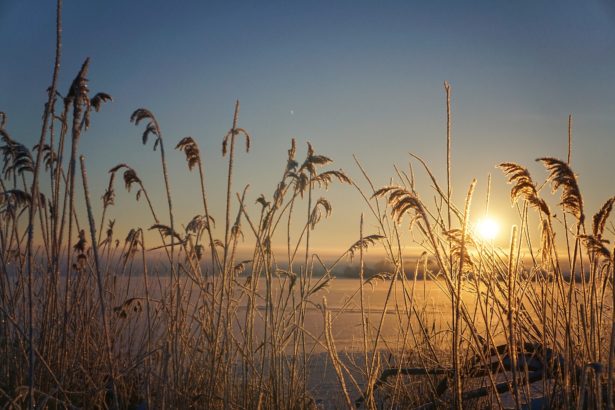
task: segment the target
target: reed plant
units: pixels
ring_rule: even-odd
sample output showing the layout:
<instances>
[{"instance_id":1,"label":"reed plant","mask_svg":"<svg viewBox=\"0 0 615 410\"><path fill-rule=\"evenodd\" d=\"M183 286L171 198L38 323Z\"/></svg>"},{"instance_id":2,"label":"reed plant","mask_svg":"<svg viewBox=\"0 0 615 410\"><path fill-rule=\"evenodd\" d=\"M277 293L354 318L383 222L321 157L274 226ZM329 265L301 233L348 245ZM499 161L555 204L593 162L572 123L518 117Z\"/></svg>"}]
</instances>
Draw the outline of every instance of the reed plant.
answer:
<instances>
[{"instance_id":1,"label":"reed plant","mask_svg":"<svg viewBox=\"0 0 615 410\"><path fill-rule=\"evenodd\" d=\"M398 226L407 215L410 222L410 238L435 262L436 268L428 274L434 282L439 283L454 307L449 329L440 329L446 336L443 346L434 346L432 341L403 338L401 344L388 352L397 364L383 371L375 386L382 386L387 379L394 389L387 397L398 400L399 378L422 375L430 378L431 393L421 399L414 397L413 405L496 406L566 408L611 408L613 398L612 331L613 257L605 231L614 200L610 197L593 218L591 232L587 229L581 192L577 177L567 162L554 158L538 158L547 171L546 182L536 184L525 167L512 163L499 164L511 184L511 200L519 212L518 225L513 227L509 249L498 249L473 233L467 222L471 203L471 188L462 210L450 202L449 188L442 189L424 160L413 156L424 169L435 191L436 205L430 210L416 190L415 181L398 170L399 184L376 189L364 171L370 192L362 194L384 234L385 249L393 263L392 282L400 281L409 302L418 299L414 287L402 284L406 277L417 277L418 269L406 273L399 248L401 241ZM400 311L398 317L413 318L401 326L413 327L412 320L419 326L410 331L429 339L429 325L415 308L401 307L387 298L386 303ZM552 185L553 194L560 193L559 207L564 216L557 218L547 200L541 197L539 186ZM373 386L369 386L359 401L373 408ZM531 387L538 379L542 383L541 394L531 393ZM409 351L419 356L410 363L403 362ZM384 198L391 215L383 211L378 198ZM536 211L539 223L536 230L530 211ZM555 223L565 226L564 230L556 238ZM439 351L450 351L450 360L444 360ZM509 393L508 401L502 402L504 391ZM450 102L450 85L444 89ZM562 249L568 249L567 258L560 255ZM566 216L575 222L569 229ZM447 124L447 141L450 137L450 124ZM396 406L403 402L395 401L386 405ZM537 237L541 239L538 244L531 241ZM448 222L449 208L452 222Z\"/></svg>"}]
</instances>

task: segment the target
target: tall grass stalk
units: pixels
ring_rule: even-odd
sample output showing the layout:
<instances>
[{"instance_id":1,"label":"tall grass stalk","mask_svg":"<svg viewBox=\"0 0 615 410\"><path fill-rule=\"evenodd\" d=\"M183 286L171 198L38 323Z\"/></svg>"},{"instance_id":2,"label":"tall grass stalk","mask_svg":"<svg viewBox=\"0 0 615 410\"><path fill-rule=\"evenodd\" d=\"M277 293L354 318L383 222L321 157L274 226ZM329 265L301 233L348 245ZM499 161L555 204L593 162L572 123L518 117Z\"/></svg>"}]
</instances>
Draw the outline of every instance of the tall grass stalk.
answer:
<instances>
[{"instance_id":1,"label":"tall grass stalk","mask_svg":"<svg viewBox=\"0 0 615 410\"><path fill-rule=\"evenodd\" d=\"M28 236L26 249L27 255L28 297L28 318L29 323L28 328L28 349L29 353L28 368L28 406L32 409L35 405L33 393L34 385L34 339L33 278L33 256L34 222L35 216L39 206L39 189L38 182L42 157L42 152L53 103L55 96L61 57L62 33L62 22L61 18L62 0L57 0L56 5L56 36L54 66L52 77L51 85L48 92L48 99L44 109L41 130L33 173L33 177L31 189L31 202L28 215ZM41 208L46 209L46 204L43 203Z\"/></svg>"},{"instance_id":2,"label":"tall grass stalk","mask_svg":"<svg viewBox=\"0 0 615 410\"><path fill-rule=\"evenodd\" d=\"M103 324L104 338L107 356L113 406L114 410L119 408L115 378L114 360L112 354L112 346L110 337L108 320L107 315L106 300L104 292L103 278L101 273L95 223L90 198L86 168L85 163L85 158L82 154L80 160L82 180L90 230L90 235L92 243L92 250L98 287L100 312L101 318Z\"/></svg>"}]
</instances>

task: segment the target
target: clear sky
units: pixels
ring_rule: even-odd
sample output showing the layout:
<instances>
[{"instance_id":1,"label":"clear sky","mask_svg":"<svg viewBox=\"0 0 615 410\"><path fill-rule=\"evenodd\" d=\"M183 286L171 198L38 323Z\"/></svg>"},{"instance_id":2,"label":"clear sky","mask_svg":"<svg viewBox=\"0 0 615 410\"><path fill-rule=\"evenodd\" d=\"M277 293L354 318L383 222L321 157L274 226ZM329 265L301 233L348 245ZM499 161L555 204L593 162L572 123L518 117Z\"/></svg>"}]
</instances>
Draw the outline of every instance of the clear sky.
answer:
<instances>
[{"instance_id":1,"label":"clear sky","mask_svg":"<svg viewBox=\"0 0 615 410\"><path fill-rule=\"evenodd\" d=\"M487 174L493 173L492 213L508 219L512 213L504 177L494 166L506 160L528 165L538 181L547 175L533 160L542 156L566 157L568 113L574 114L573 168L578 174L590 216L615 190L612 159L615 151L615 7L605 0L569 1L192 1L64 1L63 48L60 90L64 94L86 56L91 58L90 91L111 93L115 102L104 106L81 141L81 151L87 158L93 194L98 199L107 185L107 169L123 161L134 167L156 199L161 216L165 211L159 154L140 144L142 129L129 123L131 111L142 106L154 111L160 123L168 155L178 222L184 224L201 211L196 174L189 174L182 154L172 149L184 135L196 137L204 157L210 193L218 220L223 221L225 161L221 156L221 140L231 125L234 100L241 100L240 125L252 135L252 152L237 154L236 190L248 183L250 204L262 193L270 198L282 171L291 137L297 138L299 159L303 157L307 140L335 161L332 168L343 168L351 178L363 182L351 155L357 155L377 186L386 185L394 174L394 163L406 170L410 151L424 158L445 185L445 102L442 84L447 79L453 87L453 181L457 200L464 197L473 176L478 179L476 210L482 210ZM50 85L54 47L54 1L0 0L0 37L2 41L2 62L0 66L0 109L9 115L8 129L13 137L31 146L37 141L46 88ZM357 239L360 212L367 210L355 189L335 186L326 195L333 203L332 220L315 231L316 245L323 248L345 248ZM143 205L117 185L116 206L111 215L125 231L138 224L147 228L152 222ZM432 194L428 183L421 178L419 190L427 200ZM374 231L373 222L368 221L365 231Z\"/></svg>"}]
</instances>

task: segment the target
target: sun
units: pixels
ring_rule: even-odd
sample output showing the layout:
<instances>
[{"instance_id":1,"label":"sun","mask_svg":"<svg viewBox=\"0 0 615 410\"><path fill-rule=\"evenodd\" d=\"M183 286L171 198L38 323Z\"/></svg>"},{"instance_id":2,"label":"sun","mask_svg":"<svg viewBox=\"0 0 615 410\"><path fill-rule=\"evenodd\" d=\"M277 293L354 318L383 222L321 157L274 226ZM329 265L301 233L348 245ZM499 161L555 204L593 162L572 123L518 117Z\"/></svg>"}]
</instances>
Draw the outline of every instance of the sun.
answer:
<instances>
[{"instance_id":1,"label":"sun","mask_svg":"<svg viewBox=\"0 0 615 410\"><path fill-rule=\"evenodd\" d=\"M500 227L497 221L492 218L486 217L477 222L476 227L476 231L478 235L481 239L489 241L494 240L498 233L499 233Z\"/></svg>"}]
</instances>

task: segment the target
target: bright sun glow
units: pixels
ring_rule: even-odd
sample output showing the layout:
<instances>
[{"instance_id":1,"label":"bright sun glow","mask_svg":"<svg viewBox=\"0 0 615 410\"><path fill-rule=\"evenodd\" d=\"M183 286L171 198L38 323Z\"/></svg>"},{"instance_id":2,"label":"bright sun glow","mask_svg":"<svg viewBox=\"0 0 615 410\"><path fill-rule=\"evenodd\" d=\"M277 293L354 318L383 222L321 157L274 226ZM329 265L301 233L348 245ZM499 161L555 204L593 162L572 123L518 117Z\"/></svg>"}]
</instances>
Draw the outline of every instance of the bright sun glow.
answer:
<instances>
[{"instance_id":1,"label":"bright sun glow","mask_svg":"<svg viewBox=\"0 0 615 410\"><path fill-rule=\"evenodd\" d=\"M500 228L498 223L494 219L488 218L484 218L477 222L476 231L481 238L485 240L494 240L498 233Z\"/></svg>"}]
</instances>

